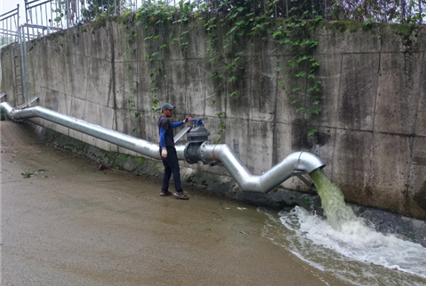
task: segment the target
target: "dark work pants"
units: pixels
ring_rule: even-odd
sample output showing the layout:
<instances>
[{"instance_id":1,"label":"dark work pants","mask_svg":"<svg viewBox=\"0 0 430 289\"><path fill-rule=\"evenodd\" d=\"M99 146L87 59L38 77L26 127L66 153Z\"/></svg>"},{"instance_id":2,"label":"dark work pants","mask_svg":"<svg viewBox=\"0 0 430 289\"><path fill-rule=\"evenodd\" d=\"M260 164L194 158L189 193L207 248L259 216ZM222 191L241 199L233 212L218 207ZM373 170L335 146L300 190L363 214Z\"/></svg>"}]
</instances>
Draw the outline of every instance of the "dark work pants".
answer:
<instances>
[{"instance_id":1,"label":"dark work pants","mask_svg":"<svg viewBox=\"0 0 430 289\"><path fill-rule=\"evenodd\" d=\"M162 160L164 167L164 174L162 186L161 190L164 192L168 192L169 181L172 174L173 174L174 181L175 185L175 188L177 192L181 192L183 191L180 178L180 171L176 150L174 147L167 147L167 158L162 158ZM161 154L161 148L160 150L160 156Z\"/></svg>"}]
</instances>

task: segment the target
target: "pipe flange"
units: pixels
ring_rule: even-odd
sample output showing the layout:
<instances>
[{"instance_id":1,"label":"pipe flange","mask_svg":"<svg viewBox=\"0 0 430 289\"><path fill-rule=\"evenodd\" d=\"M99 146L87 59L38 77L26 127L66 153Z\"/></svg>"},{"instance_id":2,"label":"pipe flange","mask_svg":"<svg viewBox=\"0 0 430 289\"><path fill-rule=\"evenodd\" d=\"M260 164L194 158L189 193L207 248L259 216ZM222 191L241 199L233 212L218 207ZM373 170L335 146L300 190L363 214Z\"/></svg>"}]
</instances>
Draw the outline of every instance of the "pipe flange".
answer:
<instances>
[{"instance_id":1,"label":"pipe flange","mask_svg":"<svg viewBox=\"0 0 430 289\"><path fill-rule=\"evenodd\" d=\"M194 143L190 142L192 143L187 143L184 150L184 157L187 162L191 164L197 163L200 159L201 161L200 152L200 143Z\"/></svg>"}]
</instances>

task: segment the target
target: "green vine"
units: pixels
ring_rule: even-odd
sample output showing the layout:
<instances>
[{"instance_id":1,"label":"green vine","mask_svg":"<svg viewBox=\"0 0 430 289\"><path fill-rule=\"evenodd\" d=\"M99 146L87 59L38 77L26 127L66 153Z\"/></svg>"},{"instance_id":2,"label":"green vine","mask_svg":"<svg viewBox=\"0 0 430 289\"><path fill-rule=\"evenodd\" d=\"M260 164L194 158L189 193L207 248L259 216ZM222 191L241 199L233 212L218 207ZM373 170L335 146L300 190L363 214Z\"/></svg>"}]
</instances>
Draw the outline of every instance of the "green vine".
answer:
<instances>
[{"instance_id":1,"label":"green vine","mask_svg":"<svg viewBox=\"0 0 430 289\"><path fill-rule=\"evenodd\" d=\"M153 111L157 110L159 106L159 94L164 73L164 69L162 60L165 55L168 45L165 41L163 30L166 26L165 24L172 22L172 17L174 8L167 5L163 5L162 3L156 3L152 4L146 3L136 12L136 17L137 25L141 28L143 28L144 41L145 45L145 59L148 63L150 84L150 95L152 102L151 106Z\"/></svg>"},{"instance_id":2,"label":"green vine","mask_svg":"<svg viewBox=\"0 0 430 289\"><path fill-rule=\"evenodd\" d=\"M189 28L190 22L193 18L193 10L197 7L195 3L189 2L180 1L178 4L178 8L174 17L176 18L173 22L174 25L179 25L179 35L173 39L180 48L181 51L185 58L187 56L190 40L190 33Z\"/></svg>"},{"instance_id":3,"label":"green vine","mask_svg":"<svg viewBox=\"0 0 430 289\"><path fill-rule=\"evenodd\" d=\"M323 18L314 11L308 9L299 9L295 6L290 9L288 18L277 18L273 13L280 0L267 1L262 7L256 2L238 1L235 6L228 1L221 2L219 9L224 14L211 13L206 6L203 10L203 16L204 26L208 35L208 48L209 62L211 66L211 77L213 81L216 93L220 95L227 89L229 97L234 98L238 97L245 72L245 65L246 61L245 48L251 40L257 41L270 35L279 45L290 52L292 56L284 70L289 75L293 75L294 83L290 89L285 84L281 85L287 94L290 102L308 124L308 135L312 136L317 130L310 126L310 122L320 115L321 82L317 78L319 62L312 56L319 42L312 37L314 31ZM307 4L302 7L312 7Z\"/></svg>"},{"instance_id":4,"label":"green vine","mask_svg":"<svg viewBox=\"0 0 430 289\"><path fill-rule=\"evenodd\" d=\"M312 136L317 132L317 128L311 127L310 122L314 119L319 116L321 109L320 105L321 97L321 83L317 78L317 74L320 66L318 61L314 58L313 54L319 42L312 37L314 30L323 19L309 11L305 11L299 15L293 12L289 18L278 20L275 29L272 30L272 36L280 45L286 47L290 51L292 56L287 65L287 70L288 74L293 76L294 81L292 87L287 92L285 84L281 86L286 90L290 103L295 107L296 111L302 115L304 120L308 123L308 136Z\"/></svg>"},{"instance_id":5,"label":"green vine","mask_svg":"<svg viewBox=\"0 0 430 289\"><path fill-rule=\"evenodd\" d=\"M164 1L146 2L136 11L136 25L143 30L145 46L145 59L148 63L150 83L150 96L152 100L152 111L158 111L160 103L159 96L161 87L166 73L163 60L168 57L169 49L169 45L178 45L185 56L187 52L189 43L189 34L188 25L193 15L193 11L195 4L181 0L178 4L179 8L166 4ZM179 26L179 36L175 37L171 37L173 26L171 24Z\"/></svg>"},{"instance_id":6,"label":"green vine","mask_svg":"<svg viewBox=\"0 0 430 289\"><path fill-rule=\"evenodd\" d=\"M124 29L126 32L126 43L124 43L125 47L125 67L126 71L128 88L126 97L126 101L125 105L130 116L133 125L132 129L132 133L136 135L139 127L139 123L142 116L141 112L138 109L136 102L138 90L138 84L135 79L136 72L135 67L132 60L137 58L137 46L136 42L137 36L137 28L135 24L135 14L130 11L132 10L126 10L119 18L119 22L125 26Z\"/></svg>"},{"instance_id":7,"label":"green vine","mask_svg":"<svg viewBox=\"0 0 430 289\"><path fill-rule=\"evenodd\" d=\"M217 115L219 122L217 134L217 138L214 141L215 144L221 143L224 139L225 138L225 134L226 124L225 125L226 114L223 112L218 112Z\"/></svg>"},{"instance_id":8,"label":"green vine","mask_svg":"<svg viewBox=\"0 0 430 289\"><path fill-rule=\"evenodd\" d=\"M288 86L284 83L280 83L280 87L285 91L291 104L299 115L308 123L308 132L311 137L317 130L309 125L320 115L321 83L317 77L319 64L313 55L318 43L313 37L314 30L323 19L312 9L311 0L299 1L287 11L288 17L278 17L276 10L280 4L280 0L271 0L267 1L217 1L216 11L208 2L199 5L189 1L179 1L178 6L167 5L164 1L145 2L134 14L129 11L120 16L128 31L128 48L133 49L137 33L142 33L145 46L144 50L145 60L148 64L150 88L149 88L153 112L159 108L159 96L166 72L164 65L165 59L169 57L169 47L174 46L178 47L184 57L188 54L190 39L190 24L199 21L203 25L208 36L207 51L212 80L214 84L216 94L220 96L226 92L231 99L238 99L242 96L246 72L247 62L246 50L250 43L256 43L262 39L272 38L283 51L288 51L290 58L285 65L278 64L278 71L290 76L292 83ZM130 101L129 108L135 110L135 105ZM226 118L223 113L219 118Z\"/></svg>"},{"instance_id":9,"label":"green vine","mask_svg":"<svg viewBox=\"0 0 430 289\"><path fill-rule=\"evenodd\" d=\"M261 34L267 24L264 17L257 17L252 5L247 4L243 5L231 5L227 0L220 6L226 10L223 16L212 13L207 7L203 7L203 15L204 26L208 35L208 52L212 73L211 77L214 82L215 89L217 94L222 94L224 87L228 90L228 95L232 98L239 97L240 88L244 80L245 65L246 63L245 50L251 38Z\"/></svg>"}]
</instances>

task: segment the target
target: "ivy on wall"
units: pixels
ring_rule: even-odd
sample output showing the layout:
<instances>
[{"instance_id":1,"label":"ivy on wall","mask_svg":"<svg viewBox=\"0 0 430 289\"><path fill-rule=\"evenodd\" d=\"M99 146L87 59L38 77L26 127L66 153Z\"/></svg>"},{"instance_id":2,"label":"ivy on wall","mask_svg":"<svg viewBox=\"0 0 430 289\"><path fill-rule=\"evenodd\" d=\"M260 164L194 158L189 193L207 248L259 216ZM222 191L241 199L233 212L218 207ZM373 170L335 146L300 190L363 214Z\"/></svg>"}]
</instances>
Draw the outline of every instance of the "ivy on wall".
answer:
<instances>
[{"instance_id":1,"label":"ivy on wall","mask_svg":"<svg viewBox=\"0 0 430 289\"><path fill-rule=\"evenodd\" d=\"M227 94L228 98L235 99L246 96L242 95L246 72L246 47L253 41L272 39L292 55L286 66L278 68L286 74L291 75L294 80L292 85L281 84L295 110L304 120L309 121L318 116L320 112L320 103L321 85L316 76L320 65L312 55L319 42L312 38L312 32L321 20L313 11L308 9L313 5L305 5L293 6L289 11L289 17L278 18L274 12L280 0L268 1L221 1L217 4L216 9L206 2L202 4L191 2L180 1L177 7L171 6L162 1L146 2L134 13L127 11L118 17L121 23L126 25L127 41L127 56L136 56L136 34L142 31L144 36L145 49L144 53L149 69L150 96L152 101L152 108L155 112L160 104L159 96L166 73L163 61L169 57L169 47L174 46L179 47L182 53L186 57L190 39L190 23L197 23L203 26L208 36L207 54L211 72L211 76L217 96ZM130 94L128 108L135 110L134 96ZM107 15L100 15L95 23L105 21ZM219 114L221 126L225 126L222 117L226 114ZM132 73L133 67L129 64L128 73ZM309 135L313 134L317 130L310 128ZM220 128L220 135L223 135L224 128ZM134 79L130 74L128 79ZM138 92L130 90L131 94Z\"/></svg>"},{"instance_id":2,"label":"ivy on wall","mask_svg":"<svg viewBox=\"0 0 430 289\"><path fill-rule=\"evenodd\" d=\"M135 33L137 29L143 32L143 39L145 44L144 53L144 58L148 63L150 88L149 88L153 111L158 110L160 104L159 95L166 72L164 65L164 59L168 58L169 48L172 44L179 46L183 54L186 55L189 42L189 34L188 25L193 16L193 9L195 5L191 3L180 1L178 9L163 2L145 2L134 14L129 11L119 17L128 24L132 23L135 29L129 29L127 33ZM172 27L179 26L179 35L172 35Z\"/></svg>"},{"instance_id":3,"label":"ivy on wall","mask_svg":"<svg viewBox=\"0 0 430 289\"><path fill-rule=\"evenodd\" d=\"M209 37L208 54L212 70L211 77L218 94L226 93L231 98L239 98L243 85L246 63L246 49L252 41L272 38L291 55L286 67L279 67L278 69L288 75L292 75L293 83L288 87L284 82L279 86L285 90L291 104L299 115L307 122L319 116L320 112L321 83L317 78L319 62L312 56L319 42L313 38L313 32L322 19L313 7L311 1L304 0L297 5L291 7L288 12L289 17L276 17L276 8L280 1L276 0L269 1L222 1L218 3L216 11L205 5L201 7L201 18ZM308 136L310 136L316 132L315 128L309 126Z\"/></svg>"},{"instance_id":4,"label":"ivy on wall","mask_svg":"<svg viewBox=\"0 0 430 289\"><path fill-rule=\"evenodd\" d=\"M277 71L282 75L277 79L279 88L283 89L298 117L305 122L310 137L318 130L310 125L319 117L321 110L321 82L318 78L319 64L314 55L318 42L314 37L314 30L322 23L321 9L314 0L291 0L287 6L280 0L253 1L241 0L214 0L212 1L179 1L176 6L170 5L163 1L145 1L135 13L127 11L117 18L126 26L128 49L134 49L138 33L143 33L145 60L148 64L149 88L153 111L157 110L160 102L159 97L166 73L165 61L169 56L169 48L177 47L186 59L190 42L190 25L199 25L203 27L208 36L207 54L211 77L217 96L226 96L233 100L245 97L244 92L247 63L246 48L254 42L272 40L288 57L287 61L278 61ZM225 113L219 113L220 125L220 135L224 134ZM370 20L361 24L363 29L370 29L373 24ZM131 103L134 98L130 97L129 108L136 108L136 104ZM126 53L135 57L135 50ZM106 19L106 15L100 15L100 19ZM406 32L405 44L409 39Z\"/></svg>"},{"instance_id":5,"label":"ivy on wall","mask_svg":"<svg viewBox=\"0 0 430 289\"><path fill-rule=\"evenodd\" d=\"M318 45L318 41L313 38L313 33L322 20L321 16L315 15L315 11L305 11L298 13L294 10L290 12L290 17L279 20L272 32L272 36L279 44L286 47L290 52L292 56L288 61L286 71L294 80L289 90L284 83L280 85L285 91L291 104L295 107L297 113L301 114L306 123L318 117L321 111L320 105L321 101L321 81L317 79L317 75L320 65L316 58L313 56L314 52ZM308 125L308 136L312 136L317 129Z\"/></svg>"}]
</instances>

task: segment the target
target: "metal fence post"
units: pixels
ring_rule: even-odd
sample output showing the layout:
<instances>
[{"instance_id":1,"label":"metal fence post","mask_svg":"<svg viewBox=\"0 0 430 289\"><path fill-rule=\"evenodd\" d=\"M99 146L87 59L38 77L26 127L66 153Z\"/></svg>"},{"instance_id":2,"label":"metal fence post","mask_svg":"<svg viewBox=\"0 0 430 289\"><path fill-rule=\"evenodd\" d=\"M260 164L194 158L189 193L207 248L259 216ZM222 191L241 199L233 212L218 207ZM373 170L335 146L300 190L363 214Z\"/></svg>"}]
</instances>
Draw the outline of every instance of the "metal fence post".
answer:
<instances>
[{"instance_id":1,"label":"metal fence post","mask_svg":"<svg viewBox=\"0 0 430 289\"><path fill-rule=\"evenodd\" d=\"M27 99L27 67L26 58L27 60L26 53L26 39L24 29L24 25L20 26L19 25L18 32L19 37L20 53L20 61L21 75L21 79L22 95L23 99L22 103L25 103Z\"/></svg>"},{"instance_id":2,"label":"metal fence post","mask_svg":"<svg viewBox=\"0 0 430 289\"><path fill-rule=\"evenodd\" d=\"M20 15L19 17L20 12L19 8L20 6L21 5L17 4L17 16L16 27L17 31L16 32L15 41L18 42L19 36L20 19Z\"/></svg>"}]
</instances>

